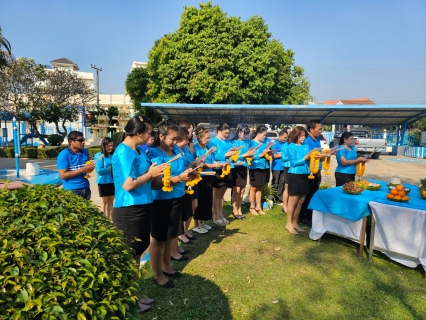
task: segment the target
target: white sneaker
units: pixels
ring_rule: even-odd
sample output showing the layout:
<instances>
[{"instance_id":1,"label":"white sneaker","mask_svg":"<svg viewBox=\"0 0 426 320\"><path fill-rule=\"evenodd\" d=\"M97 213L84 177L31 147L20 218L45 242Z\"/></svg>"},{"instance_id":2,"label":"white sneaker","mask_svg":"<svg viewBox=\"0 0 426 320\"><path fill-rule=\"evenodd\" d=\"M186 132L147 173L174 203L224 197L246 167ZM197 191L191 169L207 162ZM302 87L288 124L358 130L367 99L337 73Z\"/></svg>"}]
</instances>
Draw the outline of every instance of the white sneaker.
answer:
<instances>
[{"instance_id":1,"label":"white sneaker","mask_svg":"<svg viewBox=\"0 0 426 320\"><path fill-rule=\"evenodd\" d=\"M208 232L208 230L205 230L207 229L201 227L201 224L199 227L195 228L192 229L192 231L200 234L204 234Z\"/></svg>"},{"instance_id":2,"label":"white sneaker","mask_svg":"<svg viewBox=\"0 0 426 320\"><path fill-rule=\"evenodd\" d=\"M198 226L206 230L210 230L211 228L212 227L204 223L202 223Z\"/></svg>"}]
</instances>

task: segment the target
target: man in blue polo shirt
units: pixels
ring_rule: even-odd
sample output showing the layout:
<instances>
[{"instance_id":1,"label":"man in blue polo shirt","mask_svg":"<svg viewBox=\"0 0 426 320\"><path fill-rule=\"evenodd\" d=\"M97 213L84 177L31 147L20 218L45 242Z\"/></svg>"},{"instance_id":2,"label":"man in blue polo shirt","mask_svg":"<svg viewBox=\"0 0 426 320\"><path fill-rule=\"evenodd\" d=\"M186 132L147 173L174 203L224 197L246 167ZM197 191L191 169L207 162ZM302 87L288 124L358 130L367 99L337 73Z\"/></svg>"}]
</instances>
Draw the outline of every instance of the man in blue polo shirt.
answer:
<instances>
[{"instance_id":1,"label":"man in blue polo shirt","mask_svg":"<svg viewBox=\"0 0 426 320\"><path fill-rule=\"evenodd\" d=\"M89 153L84 147L85 140L82 132L76 131L71 131L68 135L68 139L69 147L60 152L57 158L57 166L60 177L62 180L63 187L65 190L69 190L76 195L80 196L90 201L91 193L89 180L83 176L94 170L95 166L94 164L86 164L90 159Z\"/></svg>"},{"instance_id":2,"label":"man in blue polo shirt","mask_svg":"<svg viewBox=\"0 0 426 320\"><path fill-rule=\"evenodd\" d=\"M306 195L303 205L302 205L299 218L301 223L310 226L312 225L312 210L307 209L310 201L313 196L318 190L321 183L322 178L321 174L322 166L322 161L320 161L319 166L319 171L314 175L315 179L309 180L309 194ZM303 144L308 146L310 151L316 148L321 149L321 144L319 136L321 135L322 129L322 125L320 120L310 120L307 126L308 134ZM320 158L324 158L326 156L321 153ZM330 151L330 154L333 154L337 151L333 150L334 151ZM306 160L307 163L309 167L309 160Z\"/></svg>"}]
</instances>

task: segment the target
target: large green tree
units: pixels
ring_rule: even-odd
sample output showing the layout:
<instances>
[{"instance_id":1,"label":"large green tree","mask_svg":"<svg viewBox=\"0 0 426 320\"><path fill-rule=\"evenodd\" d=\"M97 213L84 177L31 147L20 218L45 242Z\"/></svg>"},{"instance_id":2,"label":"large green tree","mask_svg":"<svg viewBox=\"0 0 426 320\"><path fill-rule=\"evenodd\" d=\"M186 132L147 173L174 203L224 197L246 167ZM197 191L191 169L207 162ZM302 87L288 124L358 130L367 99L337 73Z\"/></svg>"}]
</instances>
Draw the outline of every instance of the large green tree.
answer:
<instances>
[{"instance_id":1,"label":"large green tree","mask_svg":"<svg viewBox=\"0 0 426 320\"><path fill-rule=\"evenodd\" d=\"M9 65L12 59L12 55L10 42L3 36L1 26L0 29L0 68L2 68Z\"/></svg>"},{"instance_id":2,"label":"large green tree","mask_svg":"<svg viewBox=\"0 0 426 320\"><path fill-rule=\"evenodd\" d=\"M148 89L149 77L147 69L140 67L131 70L126 79L125 84L125 89L127 94L129 95L133 102L133 106L137 113L137 114L144 115L150 118L153 122L157 122L162 119L152 110L148 108L141 106L141 102L147 102L151 101L147 93Z\"/></svg>"},{"instance_id":3,"label":"large green tree","mask_svg":"<svg viewBox=\"0 0 426 320\"><path fill-rule=\"evenodd\" d=\"M290 49L284 49L282 44L273 37L262 17L255 16L245 21L235 17L228 17L219 6L210 3L200 4L200 8L186 6L180 21L180 27L174 32L166 35L157 41L149 54L148 71L149 75L148 94L152 101L183 103L222 103L245 104L303 104L312 98L309 93L309 83L303 74L304 70L294 64L294 52Z\"/></svg>"}]
</instances>

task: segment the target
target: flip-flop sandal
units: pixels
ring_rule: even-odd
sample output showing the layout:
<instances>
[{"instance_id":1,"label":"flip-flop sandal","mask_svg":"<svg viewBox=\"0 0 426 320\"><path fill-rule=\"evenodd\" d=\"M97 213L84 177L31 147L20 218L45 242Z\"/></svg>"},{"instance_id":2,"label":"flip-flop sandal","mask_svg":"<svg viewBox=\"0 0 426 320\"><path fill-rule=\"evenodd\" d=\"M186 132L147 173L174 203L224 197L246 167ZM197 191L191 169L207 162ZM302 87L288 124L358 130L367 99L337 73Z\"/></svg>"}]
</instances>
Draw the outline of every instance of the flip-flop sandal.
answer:
<instances>
[{"instance_id":1,"label":"flip-flop sandal","mask_svg":"<svg viewBox=\"0 0 426 320\"><path fill-rule=\"evenodd\" d=\"M257 209L254 208L250 208L249 210L251 214L256 215L260 214L255 210Z\"/></svg>"},{"instance_id":2,"label":"flip-flop sandal","mask_svg":"<svg viewBox=\"0 0 426 320\"><path fill-rule=\"evenodd\" d=\"M221 219L217 220L213 220L213 224L214 223L217 225L222 227L226 225L226 222L225 222Z\"/></svg>"},{"instance_id":3,"label":"flip-flop sandal","mask_svg":"<svg viewBox=\"0 0 426 320\"><path fill-rule=\"evenodd\" d=\"M198 226L201 228L205 229L206 230L210 230L212 227L204 223L202 223Z\"/></svg>"},{"instance_id":4,"label":"flip-flop sandal","mask_svg":"<svg viewBox=\"0 0 426 320\"><path fill-rule=\"evenodd\" d=\"M192 231L200 234L204 234L208 232L206 229L199 227L195 227L197 228L193 228Z\"/></svg>"}]
</instances>

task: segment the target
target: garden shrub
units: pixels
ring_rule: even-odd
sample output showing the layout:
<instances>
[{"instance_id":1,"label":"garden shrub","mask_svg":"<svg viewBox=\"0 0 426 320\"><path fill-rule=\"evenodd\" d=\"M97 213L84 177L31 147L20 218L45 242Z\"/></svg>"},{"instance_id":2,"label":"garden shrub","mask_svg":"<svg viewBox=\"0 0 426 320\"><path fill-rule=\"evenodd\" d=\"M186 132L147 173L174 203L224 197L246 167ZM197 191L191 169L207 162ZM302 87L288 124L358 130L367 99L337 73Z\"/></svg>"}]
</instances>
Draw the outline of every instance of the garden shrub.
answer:
<instances>
[{"instance_id":1,"label":"garden shrub","mask_svg":"<svg viewBox=\"0 0 426 320\"><path fill-rule=\"evenodd\" d=\"M117 141L120 134L120 132L117 132L111 135L111 139L113 140L114 144L114 146L118 146L118 145Z\"/></svg>"},{"instance_id":2,"label":"garden shrub","mask_svg":"<svg viewBox=\"0 0 426 320\"><path fill-rule=\"evenodd\" d=\"M62 135L56 134L51 134L53 135L49 135L47 139L50 145L53 146L60 146L63 142L64 141L64 137Z\"/></svg>"},{"instance_id":3,"label":"garden shrub","mask_svg":"<svg viewBox=\"0 0 426 320\"><path fill-rule=\"evenodd\" d=\"M101 151L101 149L98 145L97 147L91 147L87 148L87 149L89 153L90 158L93 159L95 154Z\"/></svg>"},{"instance_id":4,"label":"garden shrub","mask_svg":"<svg viewBox=\"0 0 426 320\"><path fill-rule=\"evenodd\" d=\"M37 185L13 191L5 189L0 191L0 319L137 319L135 303L137 299L138 283L133 280L133 272L137 272L132 252L124 243L122 235L99 211L91 202L62 189L46 185Z\"/></svg>"}]
</instances>

